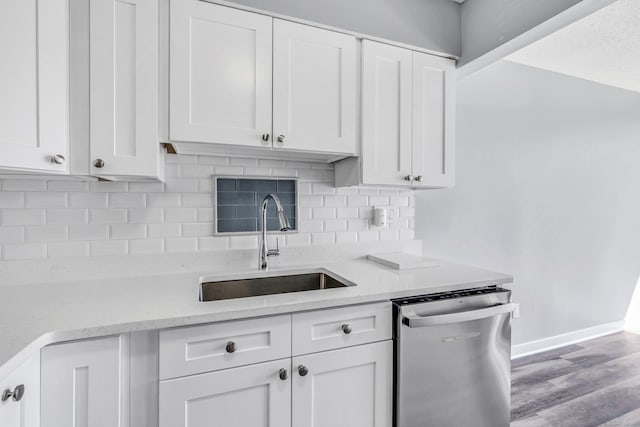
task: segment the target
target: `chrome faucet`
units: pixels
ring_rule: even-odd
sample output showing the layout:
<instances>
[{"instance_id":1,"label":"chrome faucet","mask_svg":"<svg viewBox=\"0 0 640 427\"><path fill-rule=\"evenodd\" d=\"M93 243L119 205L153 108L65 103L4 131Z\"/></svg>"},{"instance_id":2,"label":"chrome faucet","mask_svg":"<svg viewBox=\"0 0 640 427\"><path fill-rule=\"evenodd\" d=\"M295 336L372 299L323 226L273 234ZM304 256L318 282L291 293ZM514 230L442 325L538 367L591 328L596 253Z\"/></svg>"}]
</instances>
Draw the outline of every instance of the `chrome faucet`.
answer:
<instances>
[{"instance_id":1,"label":"chrome faucet","mask_svg":"<svg viewBox=\"0 0 640 427\"><path fill-rule=\"evenodd\" d=\"M267 246L267 226L266 222L267 216L267 208L269 199L273 200L276 206L277 214L280 226L280 231L284 232L290 230L291 226L285 212L280 200L276 194L269 194L262 200L261 211L262 239L260 250L260 255L259 266L260 270L268 270L268 256L279 256L279 248L269 250Z\"/></svg>"}]
</instances>

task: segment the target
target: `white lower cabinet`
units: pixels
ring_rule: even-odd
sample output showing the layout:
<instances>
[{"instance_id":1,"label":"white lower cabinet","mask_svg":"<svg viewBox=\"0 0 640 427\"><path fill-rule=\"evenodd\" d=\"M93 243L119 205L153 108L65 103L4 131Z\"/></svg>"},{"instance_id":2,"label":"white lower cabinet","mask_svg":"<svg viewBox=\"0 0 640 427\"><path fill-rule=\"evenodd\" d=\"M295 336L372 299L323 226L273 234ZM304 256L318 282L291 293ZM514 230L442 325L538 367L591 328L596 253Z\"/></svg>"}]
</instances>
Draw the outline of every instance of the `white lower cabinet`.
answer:
<instances>
[{"instance_id":1,"label":"white lower cabinet","mask_svg":"<svg viewBox=\"0 0 640 427\"><path fill-rule=\"evenodd\" d=\"M392 366L392 341L383 342L312 354L293 358L292 405L292 423L294 427L390 427L392 423L392 393L393 389Z\"/></svg>"},{"instance_id":2,"label":"white lower cabinet","mask_svg":"<svg viewBox=\"0 0 640 427\"><path fill-rule=\"evenodd\" d=\"M229 427L291 427L290 407L291 403L291 388L289 375L291 359L283 359L274 361L164 381L160 383L160 427L208 427L214 425Z\"/></svg>"},{"instance_id":3,"label":"white lower cabinet","mask_svg":"<svg viewBox=\"0 0 640 427\"><path fill-rule=\"evenodd\" d=\"M147 425L152 426L157 425L157 332L127 334L103 338L64 343L48 346L41 350L41 427L122 427Z\"/></svg>"},{"instance_id":4,"label":"white lower cabinet","mask_svg":"<svg viewBox=\"0 0 640 427\"><path fill-rule=\"evenodd\" d=\"M38 427L40 418L40 371L39 367L40 359L38 353L30 358L7 377L0 381L0 420L1 427Z\"/></svg>"},{"instance_id":5,"label":"white lower cabinet","mask_svg":"<svg viewBox=\"0 0 640 427\"><path fill-rule=\"evenodd\" d=\"M300 313L172 329L160 332L160 357L161 373L181 372L179 379L167 375L160 383L160 427L207 427L214 425L229 427L392 427L393 360L391 334L391 307L389 302L383 302ZM183 368L170 370L166 365L170 362Z\"/></svg>"}]
</instances>

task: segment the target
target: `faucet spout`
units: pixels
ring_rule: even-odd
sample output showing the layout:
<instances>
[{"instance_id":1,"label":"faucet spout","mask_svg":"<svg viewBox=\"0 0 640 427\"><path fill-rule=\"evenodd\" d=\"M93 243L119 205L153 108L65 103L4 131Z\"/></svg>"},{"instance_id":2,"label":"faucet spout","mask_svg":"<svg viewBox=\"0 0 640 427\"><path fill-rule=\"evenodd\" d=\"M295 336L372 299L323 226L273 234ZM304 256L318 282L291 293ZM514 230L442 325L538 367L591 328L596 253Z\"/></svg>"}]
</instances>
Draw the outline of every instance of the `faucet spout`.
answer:
<instances>
[{"instance_id":1,"label":"faucet spout","mask_svg":"<svg viewBox=\"0 0 640 427\"><path fill-rule=\"evenodd\" d=\"M266 223L267 215L267 208L270 199L275 203L280 227L280 231L285 232L291 229L290 223L287 217L281 202L277 195L273 194L269 194L263 199L260 210L260 214L262 231L262 236L260 249L259 270L268 270L268 256L279 256L279 248L269 250L267 246L267 237L266 232L267 227Z\"/></svg>"}]
</instances>

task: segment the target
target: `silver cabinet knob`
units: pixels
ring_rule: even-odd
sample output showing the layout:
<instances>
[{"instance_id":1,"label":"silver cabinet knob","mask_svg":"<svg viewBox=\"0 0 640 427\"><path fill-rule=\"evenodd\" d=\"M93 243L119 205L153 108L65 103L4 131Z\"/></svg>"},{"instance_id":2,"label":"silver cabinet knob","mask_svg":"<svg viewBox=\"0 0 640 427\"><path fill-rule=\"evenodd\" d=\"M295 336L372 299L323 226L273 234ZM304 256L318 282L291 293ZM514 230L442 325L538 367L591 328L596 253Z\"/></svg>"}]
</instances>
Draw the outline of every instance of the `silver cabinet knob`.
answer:
<instances>
[{"instance_id":1,"label":"silver cabinet knob","mask_svg":"<svg viewBox=\"0 0 640 427\"><path fill-rule=\"evenodd\" d=\"M412 175L408 175L404 177L404 180L409 182L413 181L413 177Z\"/></svg>"},{"instance_id":2,"label":"silver cabinet knob","mask_svg":"<svg viewBox=\"0 0 640 427\"><path fill-rule=\"evenodd\" d=\"M236 342L230 341L226 344L226 346L225 348L227 353L232 353L236 352L237 348Z\"/></svg>"},{"instance_id":3,"label":"silver cabinet knob","mask_svg":"<svg viewBox=\"0 0 640 427\"><path fill-rule=\"evenodd\" d=\"M421 175L419 175L415 177L415 181L419 183L421 183L423 179L423 176Z\"/></svg>"},{"instance_id":4,"label":"silver cabinet knob","mask_svg":"<svg viewBox=\"0 0 640 427\"><path fill-rule=\"evenodd\" d=\"M269 133L265 133L263 134L261 139L266 142L269 141L270 136Z\"/></svg>"},{"instance_id":5,"label":"silver cabinet knob","mask_svg":"<svg viewBox=\"0 0 640 427\"><path fill-rule=\"evenodd\" d=\"M348 324L343 324L341 327L342 330L344 334L350 334L352 331L352 327Z\"/></svg>"},{"instance_id":6,"label":"silver cabinet knob","mask_svg":"<svg viewBox=\"0 0 640 427\"><path fill-rule=\"evenodd\" d=\"M280 369L279 374L279 378L284 381L288 379L288 372L287 370L283 368L284 369Z\"/></svg>"},{"instance_id":7,"label":"silver cabinet knob","mask_svg":"<svg viewBox=\"0 0 640 427\"><path fill-rule=\"evenodd\" d=\"M105 163L103 159L96 159L93 164L95 168L103 168L105 165Z\"/></svg>"},{"instance_id":8,"label":"silver cabinet knob","mask_svg":"<svg viewBox=\"0 0 640 427\"><path fill-rule=\"evenodd\" d=\"M300 376L306 376L309 372L307 367L303 365L299 365L298 368L298 372Z\"/></svg>"},{"instance_id":9,"label":"silver cabinet knob","mask_svg":"<svg viewBox=\"0 0 640 427\"><path fill-rule=\"evenodd\" d=\"M57 155L52 155L50 158L50 162L54 164L61 165L65 163L66 159L65 157L59 154L55 154Z\"/></svg>"},{"instance_id":10,"label":"silver cabinet knob","mask_svg":"<svg viewBox=\"0 0 640 427\"><path fill-rule=\"evenodd\" d=\"M15 387L13 391L6 389L2 394L0 398L1 401L4 402L10 399L10 397L13 401L18 402L21 400L24 395L25 389L24 385L19 385Z\"/></svg>"},{"instance_id":11,"label":"silver cabinet knob","mask_svg":"<svg viewBox=\"0 0 640 427\"><path fill-rule=\"evenodd\" d=\"M277 141L280 143L284 143L285 137L284 135L280 135L277 137Z\"/></svg>"}]
</instances>

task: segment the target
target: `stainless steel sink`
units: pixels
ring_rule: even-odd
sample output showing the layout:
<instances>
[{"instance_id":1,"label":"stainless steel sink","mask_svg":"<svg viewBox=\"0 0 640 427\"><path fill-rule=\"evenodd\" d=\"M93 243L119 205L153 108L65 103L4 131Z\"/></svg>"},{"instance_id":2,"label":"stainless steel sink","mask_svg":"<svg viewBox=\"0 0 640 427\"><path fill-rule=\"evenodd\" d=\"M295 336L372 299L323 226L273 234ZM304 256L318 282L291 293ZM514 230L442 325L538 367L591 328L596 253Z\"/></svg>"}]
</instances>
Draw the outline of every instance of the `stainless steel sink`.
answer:
<instances>
[{"instance_id":1,"label":"stainless steel sink","mask_svg":"<svg viewBox=\"0 0 640 427\"><path fill-rule=\"evenodd\" d=\"M352 284L346 284L339 280L323 272L312 272L314 273L294 274L268 277L215 281L203 281L200 285L200 301L211 301L286 293L346 287L356 285Z\"/></svg>"}]
</instances>

